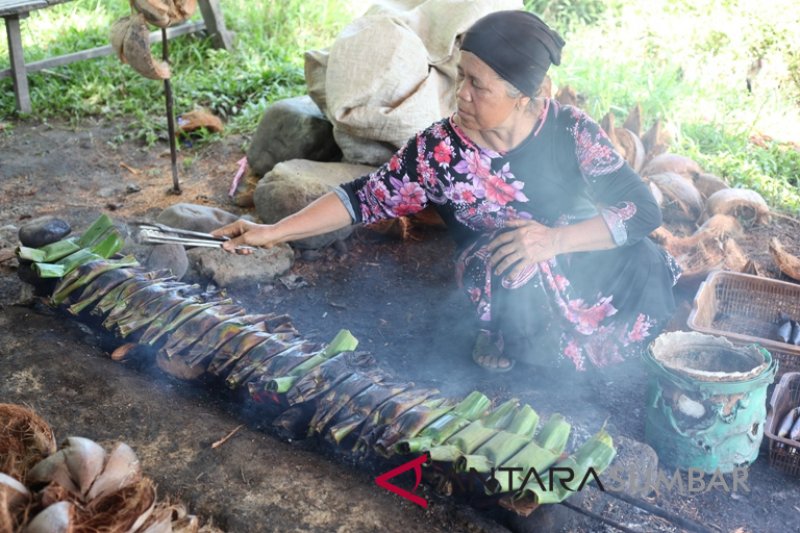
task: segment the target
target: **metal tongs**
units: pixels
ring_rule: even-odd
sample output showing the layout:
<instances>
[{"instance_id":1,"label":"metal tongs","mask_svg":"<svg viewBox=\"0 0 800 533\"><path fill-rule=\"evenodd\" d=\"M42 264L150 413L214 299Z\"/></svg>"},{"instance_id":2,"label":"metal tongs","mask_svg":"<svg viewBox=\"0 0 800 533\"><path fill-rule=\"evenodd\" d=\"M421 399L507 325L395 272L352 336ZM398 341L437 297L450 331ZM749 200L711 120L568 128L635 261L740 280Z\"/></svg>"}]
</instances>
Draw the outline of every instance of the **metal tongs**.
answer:
<instances>
[{"instance_id":1,"label":"metal tongs","mask_svg":"<svg viewBox=\"0 0 800 533\"><path fill-rule=\"evenodd\" d=\"M157 223L139 223L138 242L142 244L181 244L185 247L204 247L221 248L223 243L230 239L227 237L217 237L207 233L198 232L171 227ZM236 247L236 251L252 251L256 249L249 246L241 245Z\"/></svg>"}]
</instances>

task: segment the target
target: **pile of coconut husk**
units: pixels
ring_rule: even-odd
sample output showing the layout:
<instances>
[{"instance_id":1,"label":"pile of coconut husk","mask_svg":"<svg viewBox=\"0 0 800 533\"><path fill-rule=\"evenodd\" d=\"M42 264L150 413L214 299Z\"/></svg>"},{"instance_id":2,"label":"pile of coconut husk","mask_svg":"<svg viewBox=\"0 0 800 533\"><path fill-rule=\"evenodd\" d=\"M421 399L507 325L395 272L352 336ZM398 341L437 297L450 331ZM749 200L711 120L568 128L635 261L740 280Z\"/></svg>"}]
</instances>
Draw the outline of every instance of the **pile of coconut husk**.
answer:
<instances>
[{"instance_id":1,"label":"pile of coconut husk","mask_svg":"<svg viewBox=\"0 0 800 533\"><path fill-rule=\"evenodd\" d=\"M80 532L212 533L220 530L209 526L201 527L197 516L189 515L182 505L157 500L154 482L142 474L140 463L134 451L125 443L116 443L109 452L99 444L84 437L68 437L58 449L53 432L47 423L32 410L15 404L0 404L0 532L21 531L27 533Z\"/></svg>"},{"instance_id":2,"label":"pile of coconut husk","mask_svg":"<svg viewBox=\"0 0 800 533\"><path fill-rule=\"evenodd\" d=\"M663 213L663 225L651 234L652 238L672 254L683 269L681 282L692 282L704 277L713 270L746 271L758 274L752 261L737 242L749 228L770 223L770 209L763 197L755 191L742 188L733 188L722 178L707 172L695 161L687 157L668 152L675 139L673 134L664 122L657 120L645 131L641 107L637 104L629 112L622 126L615 125L615 115L609 111L599 122L616 149L649 186ZM770 251L780 270L795 279L800 279L800 260L786 252L775 239ZM567 86L560 88L555 97L560 103L581 106L581 100L574 90Z\"/></svg>"}]
</instances>

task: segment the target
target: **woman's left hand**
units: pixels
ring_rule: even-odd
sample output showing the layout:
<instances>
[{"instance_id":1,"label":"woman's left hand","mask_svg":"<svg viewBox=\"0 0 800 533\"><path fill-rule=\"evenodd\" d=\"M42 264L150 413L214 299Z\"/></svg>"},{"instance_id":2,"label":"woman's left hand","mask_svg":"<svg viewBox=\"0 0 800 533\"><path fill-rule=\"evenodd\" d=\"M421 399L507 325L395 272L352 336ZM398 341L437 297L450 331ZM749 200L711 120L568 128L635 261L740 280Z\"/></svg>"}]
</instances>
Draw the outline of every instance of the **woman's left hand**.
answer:
<instances>
[{"instance_id":1,"label":"woman's left hand","mask_svg":"<svg viewBox=\"0 0 800 533\"><path fill-rule=\"evenodd\" d=\"M523 269L534 264L551 259L560 253L560 231L556 228L551 228L532 220L517 219L507 222L506 227L511 228L495 237L488 245L488 249L491 254L490 263L496 275L500 275L513 268L508 274L512 278L521 273Z\"/></svg>"}]
</instances>

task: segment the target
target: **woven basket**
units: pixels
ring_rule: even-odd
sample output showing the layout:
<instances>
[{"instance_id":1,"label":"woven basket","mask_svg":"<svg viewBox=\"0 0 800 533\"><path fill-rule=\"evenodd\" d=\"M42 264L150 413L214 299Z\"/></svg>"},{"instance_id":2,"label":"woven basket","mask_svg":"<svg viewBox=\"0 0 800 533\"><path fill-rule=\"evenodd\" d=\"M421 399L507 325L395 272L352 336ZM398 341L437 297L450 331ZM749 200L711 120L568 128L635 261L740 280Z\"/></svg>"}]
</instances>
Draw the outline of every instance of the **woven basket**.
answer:
<instances>
[{"instance_id":1,"label":"woven basket","mask_svg":"<svg viewBox=\"0 0 800 533\"><path fill-rule=\"evenodd\" d=\"M742 344L756 343L768 350L779 364L778 377L787 372L800 371L800 347L785 343L778 339L777 330L781 322L781 313L800 320L800 285L746 274L724 271L716 271L711 273L698 289L688 321L689 328L699 332L723 336L734 342Z\"/></svg>"},{"instance_id":2,"label":"woven basket","mask_svg":"<svg viewBox=\"0 0 800 533\"><path fill-rule=\"evenodd\" d=\"M800 405L800 372L791 372L784 374L779 383L775 388L771 396L765 431L769 444L769 460L771 466L794 476L800 476L800 442L776 436L781 422L790 409Z\"/></svg>"}]
</instances>

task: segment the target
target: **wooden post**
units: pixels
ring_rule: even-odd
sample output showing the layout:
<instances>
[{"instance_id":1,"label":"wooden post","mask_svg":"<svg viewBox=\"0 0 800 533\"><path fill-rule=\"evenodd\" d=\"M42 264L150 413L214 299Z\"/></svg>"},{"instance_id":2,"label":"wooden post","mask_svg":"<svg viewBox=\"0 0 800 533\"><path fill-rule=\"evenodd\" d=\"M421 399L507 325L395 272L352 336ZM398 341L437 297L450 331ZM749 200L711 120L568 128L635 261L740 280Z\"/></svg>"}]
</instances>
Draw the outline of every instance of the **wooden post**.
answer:
<instances>
[{"instance_id":1,"label":"wooden post","mask_svg":"<svg viewBox=\"0 0 800 533\"><path fill-rule=\"evenodd\" d=\"M213 47L230 51L233 49L232 34L226 29L222 11L219 4L219 0L198 0L198 2L206 28L212 39Z\"/></svg>"},{"instance_id":2,"label":"wooden post","mask_svg":"<svg viewBox=\"0 0 800 533\"><path fill-rule=\"evenodd\" d=\"M30 113L32 110L30 98L29 89L21 39L20 24L20 15L9 15L4 17L6 23L11 69L13 84L18 110L23 113Z\"/></svg>"}]
</instances>

